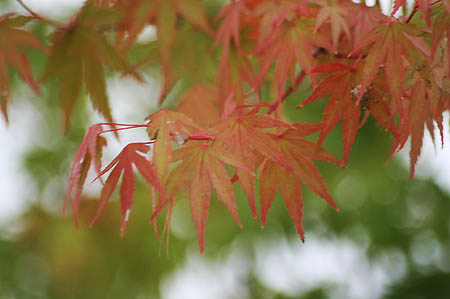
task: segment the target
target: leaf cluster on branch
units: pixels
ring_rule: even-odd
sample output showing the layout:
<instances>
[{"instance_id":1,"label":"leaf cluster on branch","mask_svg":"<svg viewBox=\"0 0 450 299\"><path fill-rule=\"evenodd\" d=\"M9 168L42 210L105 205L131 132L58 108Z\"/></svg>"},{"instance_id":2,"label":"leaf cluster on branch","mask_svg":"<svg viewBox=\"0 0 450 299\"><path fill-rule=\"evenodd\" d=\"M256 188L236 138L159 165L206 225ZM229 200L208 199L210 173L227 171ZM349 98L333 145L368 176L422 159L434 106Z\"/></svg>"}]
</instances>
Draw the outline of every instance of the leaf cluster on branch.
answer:
<instances>
[{"instance_id":1,"label":"leaf cluster on branch","mask_svg":"<svg viewBox=\"0 0 450 299\"><path fill-rule=\"evenodd\" d=\"M76 222L82 189L91 164L103 185L97 219L121 179L120 193L123 234L133 203L136 183L134 169L151 186L153 205L152 223L167 207L165 231L168 237L172 209L178 194L183 191L188 197L201 253L204 249L204 233L211 196L214 191L240 227L233 184L239 184L247 198L254 217L258 217L256 201L260 201L260 219L262 227L278 190L300 237L304 239L302 223L303 208L302 189L303 184L338 210L314 161L319 160L345 166L360 128L370 116L393 138L391 156L403 148L407 140L411 140L409 176L413 177L425 130L434 138L434 126L438 127L443 141L443 113L450 109L450 0L419 0L408 12L405 0L395 0L391 16L383 15L379 6L371 7L345 0L233 0L215 9L212 0L88 0L69 22L60 24L34 12L21 2L30 15L7 14L0 17L0 104L6 120L9 99L8 72L12 67L38 96L39 86L54 78L59 79L59 96L63 113L62 129L69 127L75 105L85 89L89 94L92 105L108 121L90 127L71 164L65 203L71 200ZM152 65L159 65L163 82L158 102L162 105L176 83L182 82L182 93L175 109L163 109L152 114L141 124L114 123L107 95L105 70L114 70L143 82L141 72ZM320 123L287 122L282 110L285 101L299 101L290 96L303 82L313 90L309 97L298 105L299 109L315 101L327 101ZM107 145L103 133L146 127L149 142L128 144L107 167L101 166L102 148ZM327 136L341 122L344 148L342 162L321 146ZM48 54L45 70L38 80L33 77L24 48L34 48ZM53 31L44 43L24 26L30 22L42 22L51 27ZM156 40L144 43L138 42L138 35L149 26L156 28ZM304 137L315 133L319 135L316 142ZM400 9L404 16L394 17Z\"/></svg>"}]
</instances>

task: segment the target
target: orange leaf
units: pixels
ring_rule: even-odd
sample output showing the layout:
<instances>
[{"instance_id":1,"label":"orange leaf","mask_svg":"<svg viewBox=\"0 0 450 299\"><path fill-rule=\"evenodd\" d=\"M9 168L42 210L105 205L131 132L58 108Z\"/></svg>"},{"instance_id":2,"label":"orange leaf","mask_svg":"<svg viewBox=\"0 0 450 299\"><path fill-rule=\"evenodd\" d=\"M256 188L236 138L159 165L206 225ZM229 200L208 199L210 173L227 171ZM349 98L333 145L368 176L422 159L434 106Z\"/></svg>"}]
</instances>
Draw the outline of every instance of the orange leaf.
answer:
<instances>
[{"instance_id":1,"label":"orange leaf","mask_svg":"<svg viewBox=\"0 0 450 299\"><path fill-rule=\"evenodd\" d=\"M349 25L347 19L348 15L344 5L337 0L315 0L314 2L318 4L322 8L320 8L316 18L315 32L328 20L331 24L331 33L332 43L335 50L338 45L338 41L340 37L342 32L345 34L348 39L350 39L350 30Z\"/></svg>"},{"instance_id":2,"label":"orange leaf","mask_svg":"<svg viewBox=\"0 0 450 299\"><path fill-rule=\"evenodd\" d=\"M275 143L266 132L261 129L266 128L272 128L277 127L279 128L290 127L290 125L266 115L249 115L233 117L217 121L211 125L210 131L215 137L215 143L221 148L227 151L231 151L234 155L241 158L247 169L255 170L255 153L258 153L288 168L289 165L284 158L283 155ZM247 197L254 217L256 218L256 211L254 189L255 183L255 179L246 172L238 169L237 174L242 187Z\"/></svg>"},{"instance_id":3,"label":"orange leaf","mask_svg":"<svg viewBox=\"0 0 450 299\"><path fill-rule=\"evenodd\" d=\"M211 192L211 188L215 189L219 200L226 206L239 226L241 225L236 206L234 193L230 178L223 166L228 165L245 171L252 175L251 171L245 167L243 163L224 151L220 150L217 146L205 143L198 144L196 141L173 152L173 161L182 161L170 174L168 178L166 188L168 199L165 200L155 212L157 215L165 204L173 204L172 198L183 189L187 191L189 199L192 216L197 233L200 252L203 253L204 249L204 233L208 212Z\"/></svg>"},{"instance_id":4,"label":"orange leaf","mask_svg":"<svg viewBox=\"0 0 450 299\"><path fill-rule=\"evenodd\" d=\"M178 106L177 111L182 113L191 118L197 123L205 127L214 121L218 120L220 117L220 106L218 97L218 93L215 87L213 86L201 84L193 87L184 93L182 97Z\"/></svg>"},{"instance_id":5,"label":"orange leaf","mask_svg":"<svg viewBox=\"0 0 450 299\"><path fill-rule=\"evenodd\" d=\"M348 2L343 5L345 8L350 25L353 29L353 34L352 39L354 45L359 45L373 28L382 23L389 21L389 18L382 13L379 7L370 7L365 5L365 3L356 3Z\"/></svg>"},{"instance_id":6,"label":"orange leaf","mask_svg":"<svg viewBox=\"0 0 450 299\"><path fill-rule=\"evenodd\" d=\"M316 144L302 138L304 136L317 130L317 124L310 124L298 123L295 129L289 129L281 134L275 135L270 135L272 139L283 154L292 169L291 171L272 161L265 159L261 166L259 175L260 185L259 193L261 200L261 225L264 226L267 214L278 190L280 190L287 209L290 215L293 220L300 238L304 241L304 234L302 224L302 210L303 206L301 186L302 183L328 202L335 210L338 210L327 189L323 179L319 172L311 160L321 160L338 164L343 165L327 151L321 148Z\"/></svg>"},{"instance_id":7,"label":"orange leaf","mask_svg":"<svg viewBox=\"0 0 450 299\"><path fill-rule=\"evenodd\" d=\"M315 19L304 17L297 17L290 21L284 20L280 24L261 46L255 51L259 55L260 67L259 79L262 79L266 75L273 63L275 63L274 71L275 75L275 80L279 99L283 95L287 81L290 75L292 85L295 81L295 77L297 65L299 65L306 73L311 75L312 70L315 65L313 54L315 47L322 47L331 50L332 48L327 39L321 32L314 32Z\"/></svg>"},{"instance_id":8,"label":"orange leaf","mask_svg":"<svg viewBox=\"0 0 450 299\"><path fill-rule=\"evenodd\" d=\"M404 81L406 70L403 57L409 63L409 67L420 68L424 65L425 56L423 52L419 51L409 37L420 37L424 33L413 25L390 21L382 24L374 28L358 46L354 48L351 54L357 52L370 45L371 46L364 60L365 61L361 76L361 87L359 91L359 100L373 81L378 72L379 68L383 65L385 69L385 74L390 93L393 99L393 104L398 106L405 89ZM401 114L403 112L397 111Z\"/></svg>"},{"instance_id":9,"label":"orange leaf","mask_svg":"<svg viewBox=\"0 0 450 299\"><path fill-rule=\"evenodd\" d=\"M433 112L433 108L431 95L427 89L426 83L419 79L418 78L409 93L408 100L405 104L407 105L407 112L404 118L400 119L399 130L399 137L396 141L393 147L393 152L402 149L409 136L411 138L410 161L410 179L414 177L416 163L420 155L423 142L424 130L425 125L428 129L434 141L434 128L433 121L435 117L438 122L438 117Z\"/></svg>"},{"instance_id":10,"label":"orange leaf","mask_svg":"<svg viewBox=\"0 0 450 299\"><path fill-rule=\"evenodd\" d=\"M347 163L348 157L350 151L358 130L361 111L360 104L353 95L353 90L359 75L355 68L339 63L329 63L313 70L313 72L320 73L329 73L333 74L326 78L318 85L310 96L298 106L303 106L309 103L325 97L331 94L332 95L324 111L322 119L323 127L318 142L320 145L341 119L343 121L342 128L342 132L344 143L344 163Z\"/></svg>"}]
</instances>

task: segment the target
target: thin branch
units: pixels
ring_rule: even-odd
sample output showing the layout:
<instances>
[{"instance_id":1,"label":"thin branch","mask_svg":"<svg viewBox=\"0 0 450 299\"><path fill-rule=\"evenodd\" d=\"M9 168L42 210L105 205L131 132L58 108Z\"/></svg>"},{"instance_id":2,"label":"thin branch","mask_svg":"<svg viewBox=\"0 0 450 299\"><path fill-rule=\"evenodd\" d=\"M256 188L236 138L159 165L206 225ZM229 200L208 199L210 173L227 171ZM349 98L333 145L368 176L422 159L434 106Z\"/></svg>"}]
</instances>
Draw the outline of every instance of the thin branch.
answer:
<instances>
[{"instance_id":1,"label":"thin branch","mask_svg":"<svg viewBox=\"0 0 450 299\"><path fill-rule=\"evenodd\" d=\"M442 1L443 0L437 0L433 2L429 5L432 6Z\"/></svg>"},{"instance_id":2,"label":"thin branch","mask_svg":"<svg viewBox=\"0 0 450 299\"><path fill-rule=\"evenodd\" d=\"M278 109L282 102L295 90L298 85L302 80L305 77L306 73L302 71L300 72L299 72L296 78L294 83L287 89L279 100L271 106L272 107L268 110L267 114L271 114L273 112Z\"/></svg>"},{"instance_id":3,"label":"thin branch","mask_svg":"<svg viewBox=\"0 0 450 299\"><path fill-rule=\"evenodd\" d=\"M412 13L409 16L406 22L407 23L409 23L412 19L415 14L419 11L419 6L416 4L413 9ZM431 3L430 2L430 7L441 2L443 0L437 0L435 1Z\"/></svg>"},{"instance_id":4,"label":"thin branch","mask_svg":"<svg viewBox=\"0 0 450 299\"><path fill-rule=\"evenodd\" d=\"M413 9L412 13L409 16L406 22L407 23L409 23L415 14L418 12L419 8L417 4L416 4Z\"/></svg>"}]
</instances>

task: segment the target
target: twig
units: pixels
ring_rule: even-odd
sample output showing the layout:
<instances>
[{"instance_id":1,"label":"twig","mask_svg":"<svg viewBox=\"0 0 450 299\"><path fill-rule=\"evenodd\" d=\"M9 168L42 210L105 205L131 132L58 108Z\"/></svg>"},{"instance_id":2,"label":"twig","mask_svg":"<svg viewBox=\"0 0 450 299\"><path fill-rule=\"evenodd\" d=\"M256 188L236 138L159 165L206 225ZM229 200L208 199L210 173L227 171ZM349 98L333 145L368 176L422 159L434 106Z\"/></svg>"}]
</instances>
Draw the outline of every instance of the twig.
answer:
<instances>
[{"instance_id":1,"label":"twig","mask_svg":"<svg viewBox=\"0 0 450 299\"><path fill-rule=\"evenodd\" d=\"M406 22L407 23L409 23L413 17L417 12L419 9L418 5L416 4L413 9L412 13L409 16Z\"/></svg>"},{"instance_id":2,"label":"twig","mask_svg":"<svg viewBox=\"0 0 450 299\"><path fill-rule=\"evenodd\" d=\"M419 10L419 6L416 4L413 9L412 13L409 16L406 22L407 23L409 23L413 17ZM443 0L437 0L435 1L431 3L430 2L430 7L441 2Z\"/></svg>"},{"instance_id":3,"label":"twig","mask_svg":"<svg viewBox=\"0 0 450 299\"><path fill-rule=\"evenodd\" d=\"M432 6L442 1L443 0L437 0L433 2L429 5Z\"/></svg>"},{"instance_id":4,"label":"twig","mask_svg":"<svg viewBox=\"0 0 450 299\"><path fill-rule=\"evenodd\" d=\"M281 98L274 103L268 111L267 114L271 114L273 112L278 109L278 108L281 104L295 89L305 76L306 73L302 71L300 72L299 72L296 78L294 83L284 92Z\"/></svg>"}]
</instances>

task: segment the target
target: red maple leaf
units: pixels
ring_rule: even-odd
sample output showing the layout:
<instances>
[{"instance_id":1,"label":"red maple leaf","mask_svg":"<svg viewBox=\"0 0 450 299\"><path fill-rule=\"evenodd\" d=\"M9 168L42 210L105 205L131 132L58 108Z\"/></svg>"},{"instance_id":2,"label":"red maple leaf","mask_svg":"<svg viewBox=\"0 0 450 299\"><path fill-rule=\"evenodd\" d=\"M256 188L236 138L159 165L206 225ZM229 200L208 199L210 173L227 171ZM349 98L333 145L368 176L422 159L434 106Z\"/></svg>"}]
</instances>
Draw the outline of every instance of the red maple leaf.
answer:
<instances>
[{"instance_id":1,"label":"red maple leaf","mask_svg":"<svg viewBox=\"0 0 450 299\"><path fill-rule=\"evenodd\" d=\"M214 47L217 47L219 43L223 45L224 48L228 49L231 45L231 39L234 43L239 52L240 48L240 33L241 21L242 15L246 15L250 13L243 1L231 1L230 3L222 7L218 14L217 13L216 19L223 19L215 36Z\"/></svg>"},{"instance_id":2,"label":"red maple leaf","mask_svg":"<svg viewBox=\"0 0 450 299\"><path fill-rule=\"evenodd\" d=\"M260 47L274 31L280 24L285 18L291 14L300 16L301 15L305 16L309 16L310 12L308 7L306 1L295 2L288 0L282 0L280 1L262 1L254 8L253 15L259 19L257 23L258 28L255 33L256 38L258 42L258 47Z\"/></svg>"},{"instance_id":3,"label":"red maple leaf","mask_svg":"<svg viewBox=\"0 0 450 299\"><path fill-rule=\"evenodd\" d=\"M294 129L289 129L280 134L271 134L270 136L282 153L292 170L289 170L279 164L272 161L266 158L260 167L259 179L260 183L259 191L261 203L261 226L265 225L267 214L278 190L280 190L282 198L285 201L286 207L295 225L300 238L304 241L304 234L302 224L302 211L303 207L302 194L302 188L301 184L304 184L310 189L328 202L335 210L340 210L332 199L318 170L311 160L320 160L335 163L342 166L342 164L327 151L316 144L301 137L309 135L321 129L319 124L297 123Z\"/></svg>"},{"instance_id":4,"label":"red maple leaf","mask_svg":"<svg viewBox=\"0 0 450 299\"><path fill-rule=\"evenodd\" d=\"M275 80L279 99L283 95L288 78L290 78L291 84L294 84L297 71L297 65L300 65L303 71L310 75L315 63L313 54L315 49L319 47L326 48L331 51L332 47L329 43L327 38L320 32L314 32L315 22L315 18L299 17L295 17L289 21L284 19L291 15L287 14L275 23L275 30L269 36L265 42L255 51L259 57L260 65L259 80L265 76L273 64L275 63L274 71L275 75Z\"/></svg>"},{"instance_id":5,"label":"red maple leaf","mask_svg":"<svg viewBox=\"0 0 450 299\"><path fill-rule=\"evenodd\" d=\"M331 25L331 33L332 43L335 50L337 48L339 39L342 33L343 32L349 40L351 36L348 21L348 12L346 11L342 1L334 0L317 0L313 1L321 7L317 14L317 19L315 27L316 33L318 29L328 21Z\"/></svg>"},{"instance_id":6,"label":"red maple leaf","mask_svg":"<svg viewBox=\"0 0 450 299\"><path fill-rule=\"evenodd\" d=\"M245 18L250 16L250 12L243 1L233 1L222 8L215 19L223 19L215 36L213 47L217 47L219 44L222 45L219 65L216 80L219 92L219 99L222 111L226 101L232 94L236 103L243 103L245 98L243 87L243 83L247 83L249 86L253 86L256 78L248 53L248 49L242 49L240 40L241 29L249 25Z\"/></svg>"},{"instance_id":7,"label":"red maple leaf","mask_svg":"<svg viewBox=\"0 0 450 299\"><path fill-rule=\"evenodd\" d=\"M331 75L322 80L309 97L298 106L300 107L330 95L331 96L325 108L322 118L323 127L319 137L318 144L322 144L325 138L337 124L342 119L342 136L344 143L344 154L343 159L345 164L346 163L358 130L360 126L361 110L361 101L357 100L360 77L361 67L357 67L358 59L353 67L338 62L334 62L317 67L311 72L316 73L330 73ZM395 135L395 128L393 124L388 104L381 98L369 98L367 95L367 102L368 112L372 113L381 126Z\"/></svg>"},{"instance_id":8,"label":"red maple leaf","mask_svg":"<svg viewBox=\"0 0 450 299\"><path fill-rule=\"evenodd\" d=\"M348 2L344 5L350 25L353 29L353 45L359 45L363 41L366 36L373 28L382 23L389 21L388 17L382 13L380 9L376 7L371 7L367 6L363 3L356 3Z\"/></svg>"},{"instance_id":9,"label":"red maple leaf","mask_svg":"<svg viewBox=\"0 0 450 299\"><path fill-rule=\"evenodd\" d=\"M161 203L153 215L156 215L161 211L164 206L168 204L170 210L173 203L173 199L182 189L186 190L189 196L190 207L195 228L197 233L200 252L203 253L204 249L204 233L208 212L211 193L211 188L215 189L219 200L226 206L239 226L242 226L238 214L235 202L234 192L230 178L227 173L224 165L229 165L253 175L251 171L245 167L245 165L230 154L218 148L217 146L206 143L198 143L198 141L191 141L192 143L174 151L172 157L172 162L181 161L171 172L167 180L166 189L167 196L166 200Z\"/></svg>"},{"instance_id":10,"label":"red maple leaf","mask_svg":"<svg viewBox=\"0 0 450 299\"><path fill-rule=\"evenodd\" d=\"M115 189L122 174L122 182L120 190L122 222L120 232L122 236L124 234L126 226L133 203L136 184L133 168L133 164L139 173L144 179L149 184L163 194L165 193L159 181L154 165L144 156L150 149L149 143L131 143L124 147L124 148L114 160L99 173L98 178L112 169L101 191L100 202L97 214L91 222L91 225L99 218L106 204L110 199Z\"/></svg>"},{"instance_id":11,"label":"red maple leaf","mask_svg":"<svg viewBox=\"0 0 450 299\"><path fill-rule=\"evenodd\" d=\"M401 98L405 89L405 76L407 68L420 69L425 65L426 54L427 50L423 52L418 49L416 45L424 49L426 45L415 38L423 35L423 31L413 25L390 21L374 28L368 35L361 44L354 48L351 54L357 52L370 45L361 74L361 86L358 97L360 99L374 80L381 66L383 66L389 93L392 95L392 104L398 114L402 115L401 106Z\"/></svg>"},{"instance_id":12,"label":"red maple leaf","mask_svg":"<svg viewBox=\"0 0 450 299\"><path fill-rule=\"evenodd\" d=\"M180 112L189 117L194 121L204 127L206 127L211 123L216 120L220 119L221 112L218 93L215 87L211 85L201 84L193 87L184 93L177 108L177 111Z\"/></svg>"},{"instance_id":13,"label":"red maple leaf","mask_svg":"<svg viewBox=\"0 0 450 299\"><path fill-rule=\"evenodd\" d=\"M210 132L215 138L215 144L226 151L230 151L236 156L241 158L244 164L247 169L254 170L256 166L255 161L255 152L288 168L289 167L281 152L269 135L262 129L273 128L279 128L290 127L290 125L266 115L249 114L244 116L232 117L220 120L212 124L210 128ZM236 174L241 185L246 195L254 217L258 215L256 211L254 190L255 186L255 178L247 172L237 168Z\"/></svg>"},{"instance_id":14,"label":"red maple leaf","mask_svg":"<svg viewBox=\"0 0 450 299\"><path fill-rule=\"evenodd\" d=\"M404 102L407 112L404 118L401 118L398 130L399 132L399 137L394 144L392 153L403 148L408 138L411 137L410 160L410 179L413 178L417 161L420 155L423 142L424 132L424 127L426 127L434 141L434 126L433 122L435 119L439 127L442 127L442 116L435 115L433 109L432 95L429 91L426 84L423 80L416 78L416 82L408 93L407 101Z\"/></svg>"},{"instance_id":15,"label":"red maple leaf","mask_svg":"<svg viewBox=\"0 0 450 299\"><path fill-rule=\"evenodd\" d=\"M102 124L95 124L89 128L75 155L70 168L65 198L64 208L64 212L71 196L72 198L72 209L74 214L75 226L78 227L78 212L79 200L91 163L93 163L97 175L100 175L101 171L101 164L102 150L103 146L106 146L106 139L105 139L99 135L103 131Z\"/></svg>"}]
</instances>

